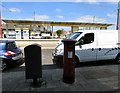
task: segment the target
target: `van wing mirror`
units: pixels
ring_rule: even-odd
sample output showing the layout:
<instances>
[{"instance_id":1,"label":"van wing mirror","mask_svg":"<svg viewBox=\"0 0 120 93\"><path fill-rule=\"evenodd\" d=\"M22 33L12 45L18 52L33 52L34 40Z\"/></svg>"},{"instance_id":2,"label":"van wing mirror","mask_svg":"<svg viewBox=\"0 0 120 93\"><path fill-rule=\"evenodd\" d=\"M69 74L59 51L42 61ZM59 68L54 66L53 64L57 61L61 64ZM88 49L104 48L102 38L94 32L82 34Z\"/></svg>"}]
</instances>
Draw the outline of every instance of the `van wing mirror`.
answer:
<instances>
[{"instance_id":1,"label":"van wing mirror","mask_svg":"<svg viewBox=\"0 0 120 93\"><path fill-rule=\"evenodd\" d=\"M82 45L79 45L79 48L82 48Z\"/></svg>"},{"instance_id":2,"label":"van wing mirror","mask_svg":"<svg viewBox=\"0 0 120 93\"><path fill-rule=\"evenodd\" d=\"M84 44L84 40L82 38L79 43L79 45L83 45Z\"/></svg>"},{"instance_id":3,"label":"van wing mirror","mask_svg":"<svg viewBox=\"0 0 120 93\"><path fill-rule=\"evenodd\" d=\"M77 42L76 41L76 45L83 45L84 44L84 40L82 39L80 40Z\"/></svg>"}]
</instances>

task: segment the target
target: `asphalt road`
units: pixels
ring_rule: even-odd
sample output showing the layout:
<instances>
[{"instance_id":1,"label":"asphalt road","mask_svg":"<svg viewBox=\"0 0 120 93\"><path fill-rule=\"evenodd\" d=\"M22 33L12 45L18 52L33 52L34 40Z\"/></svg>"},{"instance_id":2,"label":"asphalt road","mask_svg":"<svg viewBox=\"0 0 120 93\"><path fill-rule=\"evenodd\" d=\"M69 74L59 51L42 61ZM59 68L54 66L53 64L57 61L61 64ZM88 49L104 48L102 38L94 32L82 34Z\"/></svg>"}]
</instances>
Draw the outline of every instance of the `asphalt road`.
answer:
<instances>
[{"instance_id":1,"label":"asphalt road","mask_svg":"<svg viewBox=\"0 0 120 93\"><path fill-rule=\"evenodd\" d=\"M53 49L42 49L42 64L45 65L49 64L53 64L52 59L52 55Z\"/></svg>"},{"instance_id":2,"label":"asphalt road","mask_svg":"<svg viewBox=\"0 0 120 93\"><path fill-rule=\"evenodd\" d=\"M46 67L49 68L58 68L59 66L54 65L52 59L52 53L54 49L42 49L41 53L42 55L42 63L43 69L46 69ZM116 64L112 61L107 61L109 62L105 61L100 61L98 62L87 62L81 63L77 66L78 68L81 67L87 67L96 66L96 70L97 68L97 66L107 66L105 67L110 66L119 65L117 64ZM16 65L12 67L12 69L16 70L18 70L18 67L23 67L24 69L25 65L24 60L21 60L20 65L19 63L16 67ZM23 54L24 52L24 50L22 49ZM10 68L7 70L11 69L11 68ZM60 67L61 69L61 66Z\"/></svg>"},{"instance_id":3,"label":"asphalt road","mask_svg":"<svg viewBox=\"0 0 120 93\"><path fill-rule=\"evenodd\" d=\"M54 65L52 61L52 53L54 49L42 49L41 53L42 55L42 61L43 69L50 68L55 68L58 67ZM13 66L7 69L5 72L14 71L23 71L25 67L25 63L23 58L22 60L20 60L19 64ZM21 49L23 53L24 55L24 50L22 49ZM4 72L3 71L3 73L4 73Z\"/></svg>"},{"instance_id":4,"label":"asphalt road","mask_svg":"<svg viewBox=\"0 0 120 93\"><path fill-rule=\"evenodd\" d=\"M54 49L43 49L41 50L41 54L42 54L42 65L43 65L43 70L45 66L45 68L56 68L56 66L55 65L53 65L53 61L52 61L52 53ZM20 65L19 64L17 65L18 67L22 67L23 69L22 70L24 70L24 67L25 67L25 63L23 63L23 60L20 62L24 64L21 64ZM14 68L14 67L12 69L14 69L14 70L19 70L19 68L16 67ZM24 53L24 50L21 51ZM11 68L10 69L11 69Z\"/></svg>"},{"instance_id":5,"label":"asphalt road","mask_svg":"<svg viewBox=\"0 0 120 93\"><path fill-rule=\"evenodd\" d=\"M42 53L41 51L42 57L42 63L43 69L49 69L47 68L51 69L56 68L61 68L61 66L57 66L53 64L52 57L52 53L54 49L42 49ZM98 62L88 62L80 63L77 67L77 68L82 67L86 67L84 68L95 66L97 70L97 66L102 66L100 67L105 66L106 66L107 69L107 66L114 66L112 67L117 66L119 65L117 64L112 61L107 61L109 62L105 61L100 61ZM25 64L24 60L20 60L22 61L16 66L16 65L8 69L8 73L9 71L9 69L15 71L24 70ZM22 49L23 54L24 52L24 50ZM113 69L114 71L114 68L110 68Z\"/></svg>"}]
</instances>

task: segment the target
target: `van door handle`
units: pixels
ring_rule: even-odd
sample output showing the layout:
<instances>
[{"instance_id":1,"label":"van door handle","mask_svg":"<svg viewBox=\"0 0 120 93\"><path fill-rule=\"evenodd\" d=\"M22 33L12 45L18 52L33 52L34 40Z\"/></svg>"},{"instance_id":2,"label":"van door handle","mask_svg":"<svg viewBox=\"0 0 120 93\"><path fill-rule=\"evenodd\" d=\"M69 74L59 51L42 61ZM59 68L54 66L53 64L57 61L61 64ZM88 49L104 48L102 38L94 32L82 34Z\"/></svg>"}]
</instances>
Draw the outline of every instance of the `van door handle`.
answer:
<instances>
[{"instance_id":1,"label":"van door handle","mask_svg":"<svg viewBox=\"0 0 120 93\"><path fill-rule=\"evenodd\" d=\"M99 48L99 51L101 51L101 48Z\"/></svg>"},{"instance_id":2,"label":"van door handle","mask_svg":"<svg viewBox=\"0 0 120 93\"><path fill-rule=\"evenodd\" d=\"M94 48L92 48L92 51L94 51Z\"/></svg>"}]
</instances>

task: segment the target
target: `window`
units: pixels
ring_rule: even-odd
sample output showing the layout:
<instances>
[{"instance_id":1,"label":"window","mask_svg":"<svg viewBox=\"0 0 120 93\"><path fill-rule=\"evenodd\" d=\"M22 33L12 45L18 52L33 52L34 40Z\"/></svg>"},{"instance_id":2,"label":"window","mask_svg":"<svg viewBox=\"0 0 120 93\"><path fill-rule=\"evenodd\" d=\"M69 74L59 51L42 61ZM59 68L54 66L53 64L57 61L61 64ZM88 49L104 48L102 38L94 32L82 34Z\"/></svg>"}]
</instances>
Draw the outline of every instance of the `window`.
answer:
<instances>
[{"instance_id":1,"label":"window","mask_svg":"<svg viewBox=\"0 0 120 93\"><path fill-rule=\"evenodd\" d=\"M90 34L86 34L83 39L84 39L84 44L88 44L94 42L94 33L88 33Z\"/></svg>"},{"instance_id":2,"label":"window","mask_svg":"<svg viewBox=\"0 0 120 93\"><path fill-rule=\"evenodd\" d=\"M5 43L0 43L0 48L1 50L5 50Z\"/></svg>"},{"instance_id":3,"label":"window","mask_svg":"<svg viewBox=\"0 0 120 93\"><path fill-rule=\"evenodd\" d=\"M88 44L94 42L94 33L90 33L86 34L82 37L81 38L76 44L77 45L81 45Z\"/></svg>"},{"instance_id":4,"label":"window","mask_svg":"<svg viewBox=\"0 0 120 93\"><path fill-rule=\"evenodd\" d=\"M79 36L80 36L82 32L76 32L72 34L67 38L70 39L75 39Z\"/></svg>"},{"instance_id":5,"label":"window","mask_svg":"<svg viewBox=\"0 0 120 93\"><path fill-rule=\"evenodd\" d=\"M16 47L16 46L15 42L10 42L8 43L7 44L7 50L15 49Z\"/></svg>"}]
</instances>

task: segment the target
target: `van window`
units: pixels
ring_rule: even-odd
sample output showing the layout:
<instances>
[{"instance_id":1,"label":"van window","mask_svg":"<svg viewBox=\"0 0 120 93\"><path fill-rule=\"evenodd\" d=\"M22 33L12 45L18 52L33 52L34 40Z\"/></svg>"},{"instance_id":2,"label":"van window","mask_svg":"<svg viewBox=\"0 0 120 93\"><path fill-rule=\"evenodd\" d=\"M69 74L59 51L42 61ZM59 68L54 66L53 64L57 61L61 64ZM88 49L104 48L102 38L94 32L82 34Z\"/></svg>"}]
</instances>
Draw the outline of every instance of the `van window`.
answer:
<instances>
[{"instance_id":1,"label":"van window","mask_svg":"<svg viewBox=\"0 0 120 93\"><path fill-rule=\"evenodd\" d=\"M89 33L87 34L86 34L79 40L78 41L76 44L78 45L78 44L82 45L87 44L94 42L94 33Z\"/></svg>"},{"instance_id":2,"label":"van window","mask_svg":"<svg viewBox=\"0 0 120 93\"><path fill-rule=\"evenodd\" d=\"M83 39L84 39L84 44L88 44L94 42L94 33L88 33L90 34L86 34Z\"/></svg>"}]
</instances>

